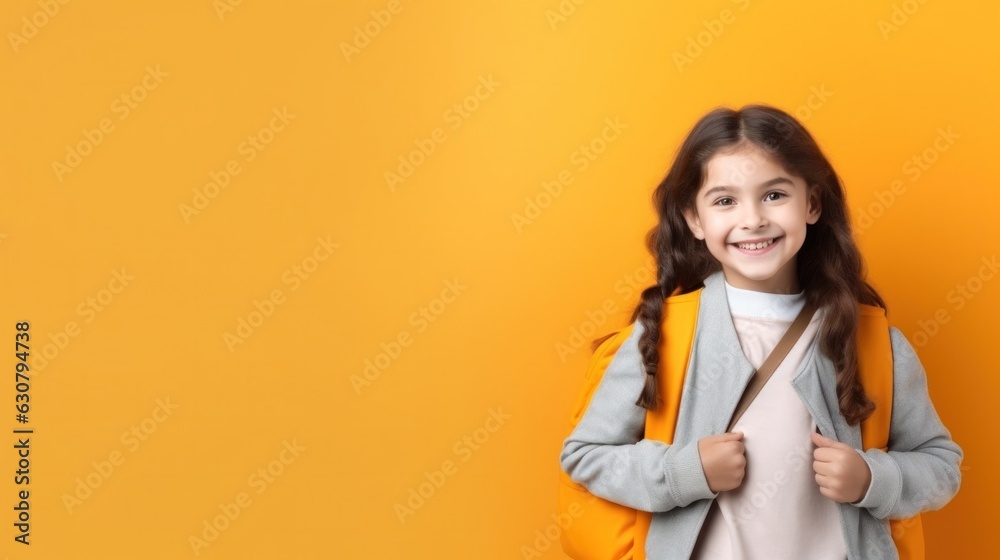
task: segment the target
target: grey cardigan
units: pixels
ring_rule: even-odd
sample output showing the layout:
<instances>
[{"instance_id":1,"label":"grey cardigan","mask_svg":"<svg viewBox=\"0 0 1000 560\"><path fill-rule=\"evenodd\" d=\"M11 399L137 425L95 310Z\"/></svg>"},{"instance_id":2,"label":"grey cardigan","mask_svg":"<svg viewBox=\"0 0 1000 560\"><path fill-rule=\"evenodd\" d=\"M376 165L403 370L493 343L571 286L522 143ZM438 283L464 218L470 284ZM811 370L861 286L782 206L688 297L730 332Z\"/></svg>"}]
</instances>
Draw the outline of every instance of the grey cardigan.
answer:
<instances>
[{"instance_id":1,"label":"grey cardigan","mask_svg":"<svg viewBox=\"0 0 1000 560\"><path fill-rule=\"evenodd\" d=\"M560 456L561 468L575 481L599 497L643 511L654 512L646 541L648 560L689 559L715 494L709 490L696 444L700 438L723 432L754 369L743 353L729 310L722 271L710 275L704 282L689 367L685 379L673 444L644 438L645 410L635 404L645 380L637 343L644 327L638 322L611 361L580 422L564 442ZM962 454L930 402L925 372L914 350L899 329L889 327L893 358L893 403L888 452L873 448L861 453L873 473L867 495L855 504L837 504L849 559L898 559L887 519L909 517L922 511L940 509L959 491ZM861 449L860 426L849 426L838 410L833 363L819 350L819 337L814 338L791 382L823 435Z\"/></svg>"}]
</instances>

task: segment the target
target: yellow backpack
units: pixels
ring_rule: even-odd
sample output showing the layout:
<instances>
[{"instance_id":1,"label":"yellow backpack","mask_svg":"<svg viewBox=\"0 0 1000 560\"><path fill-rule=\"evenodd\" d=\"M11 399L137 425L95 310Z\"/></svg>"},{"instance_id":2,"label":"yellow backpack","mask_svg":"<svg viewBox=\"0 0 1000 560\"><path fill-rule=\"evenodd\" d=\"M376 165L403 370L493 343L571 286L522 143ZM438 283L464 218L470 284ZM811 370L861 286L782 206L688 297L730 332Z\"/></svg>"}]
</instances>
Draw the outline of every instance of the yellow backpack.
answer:
<instances>
[{"instance_id":1,"label":"yellow backpack","mask_svg":"<svg viewBox=\"0 0 1000 560\"><path fill-rule=\"evenodd\" d=\"M573 520L562 528L561 543L564 551L574 560L645 560L645 542L653 513L636 510L595 496L560 469L558 512L560 518ZM694 334L701 294L700 290L668 297L665 301L659 353L660 362L657 374L657 394L663 398L664 406L646 413L645 438L672 443L689 355ZM859 373L863 389L876 406L874 413L861 424L863 448L888 450L893 384L893 368L889 327L884 308L860 304L858 326ZM582 389L571 418L571 430L578 424L615 353L630 335L634 327L630 324L607 339L594 352L587 369ZM923 560L925 555L920 514L908 519L890 520L891 533L901 560Z\"/></svg>"}]
</instances>

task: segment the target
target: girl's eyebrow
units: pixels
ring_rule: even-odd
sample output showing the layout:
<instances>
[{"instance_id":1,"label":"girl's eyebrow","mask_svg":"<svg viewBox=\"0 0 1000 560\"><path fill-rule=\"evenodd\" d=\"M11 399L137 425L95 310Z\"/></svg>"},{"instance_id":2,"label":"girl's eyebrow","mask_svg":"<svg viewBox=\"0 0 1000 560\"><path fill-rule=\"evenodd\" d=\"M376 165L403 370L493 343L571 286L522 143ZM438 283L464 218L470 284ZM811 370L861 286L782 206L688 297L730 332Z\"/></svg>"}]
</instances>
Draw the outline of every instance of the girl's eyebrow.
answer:
<instances>
[{"instance_id":1,"label":"girl's eyebrow","mask_svg":"<svg viewBox=\"0 0 1000 560\"><path fill-rule=\"evenodd\" d=\"M781 183L786 183L793 186L793 182L787 177L779 176L764 182L757 186L757 189L762 189ZM734 192L739 189L729 185L718 185L710 188L704 193L703 197L707 198L715 192Z\"/></svg>"}]
</instances>

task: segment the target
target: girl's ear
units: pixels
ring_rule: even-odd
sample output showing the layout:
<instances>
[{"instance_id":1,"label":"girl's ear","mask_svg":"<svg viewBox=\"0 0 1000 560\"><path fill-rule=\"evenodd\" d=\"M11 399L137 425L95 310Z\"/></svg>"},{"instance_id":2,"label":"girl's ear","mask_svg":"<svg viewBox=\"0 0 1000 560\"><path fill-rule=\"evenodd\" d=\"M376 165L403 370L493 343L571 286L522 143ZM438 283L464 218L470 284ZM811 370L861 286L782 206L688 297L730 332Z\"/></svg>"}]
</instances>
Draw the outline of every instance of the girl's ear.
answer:
<instances>
[{"instance_id":1,"label":"girl's ear","mask_svg":"<svg viewBox=\"0 0 1000 560\"><path fill-rule=\"evenodd\" d=\"M819 192L821 187L815 186L809 187L808 198L807 215L806 222L809 224L815 224L818 220L821 214L821 198Z\"/></svg>"},{"instance_id":2,"label":"girl's ear","mask_svg":"<svg viewBox=\"0 0 1000 560\"><path fill-rule=\"evenodd\" d=\"M700 240L704 240L705 238L704 232L701 225L700 220L695 209L693 208L689 208L682 211L685 219L690 229L695 237Z\"/></svg>"}]
</instances>

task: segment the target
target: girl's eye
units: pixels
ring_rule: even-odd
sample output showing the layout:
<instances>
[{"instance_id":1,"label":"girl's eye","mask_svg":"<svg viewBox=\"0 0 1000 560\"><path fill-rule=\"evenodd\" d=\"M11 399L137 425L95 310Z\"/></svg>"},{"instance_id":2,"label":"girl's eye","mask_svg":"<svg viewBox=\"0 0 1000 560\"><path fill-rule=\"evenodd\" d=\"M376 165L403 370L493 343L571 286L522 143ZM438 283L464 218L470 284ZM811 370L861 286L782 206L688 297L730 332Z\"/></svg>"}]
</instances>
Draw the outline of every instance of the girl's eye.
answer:
<instances>
[{"instance_id":1,"label":"girl's eye","mask_svg":"<svg viewBox=\"0 0 1000 560\"><path fill-rule=\"evenodd\" d=\"M776 192L771 192L766 195L765 196L765 200L770 201L774 201L779 199L784 196L784 193Z\"/></svg>"},{"instance_id":2,"label":"girl's eye","mask_svg":"<svg viewBox=\"0 0 1000 560\"><path fill-rule=\"evenodd\" d=\"M723 197L725 198L721 198L714 203L717 205L730 205L735 202L734 201L731 197Z\"/></svg>"}]
</instances>

